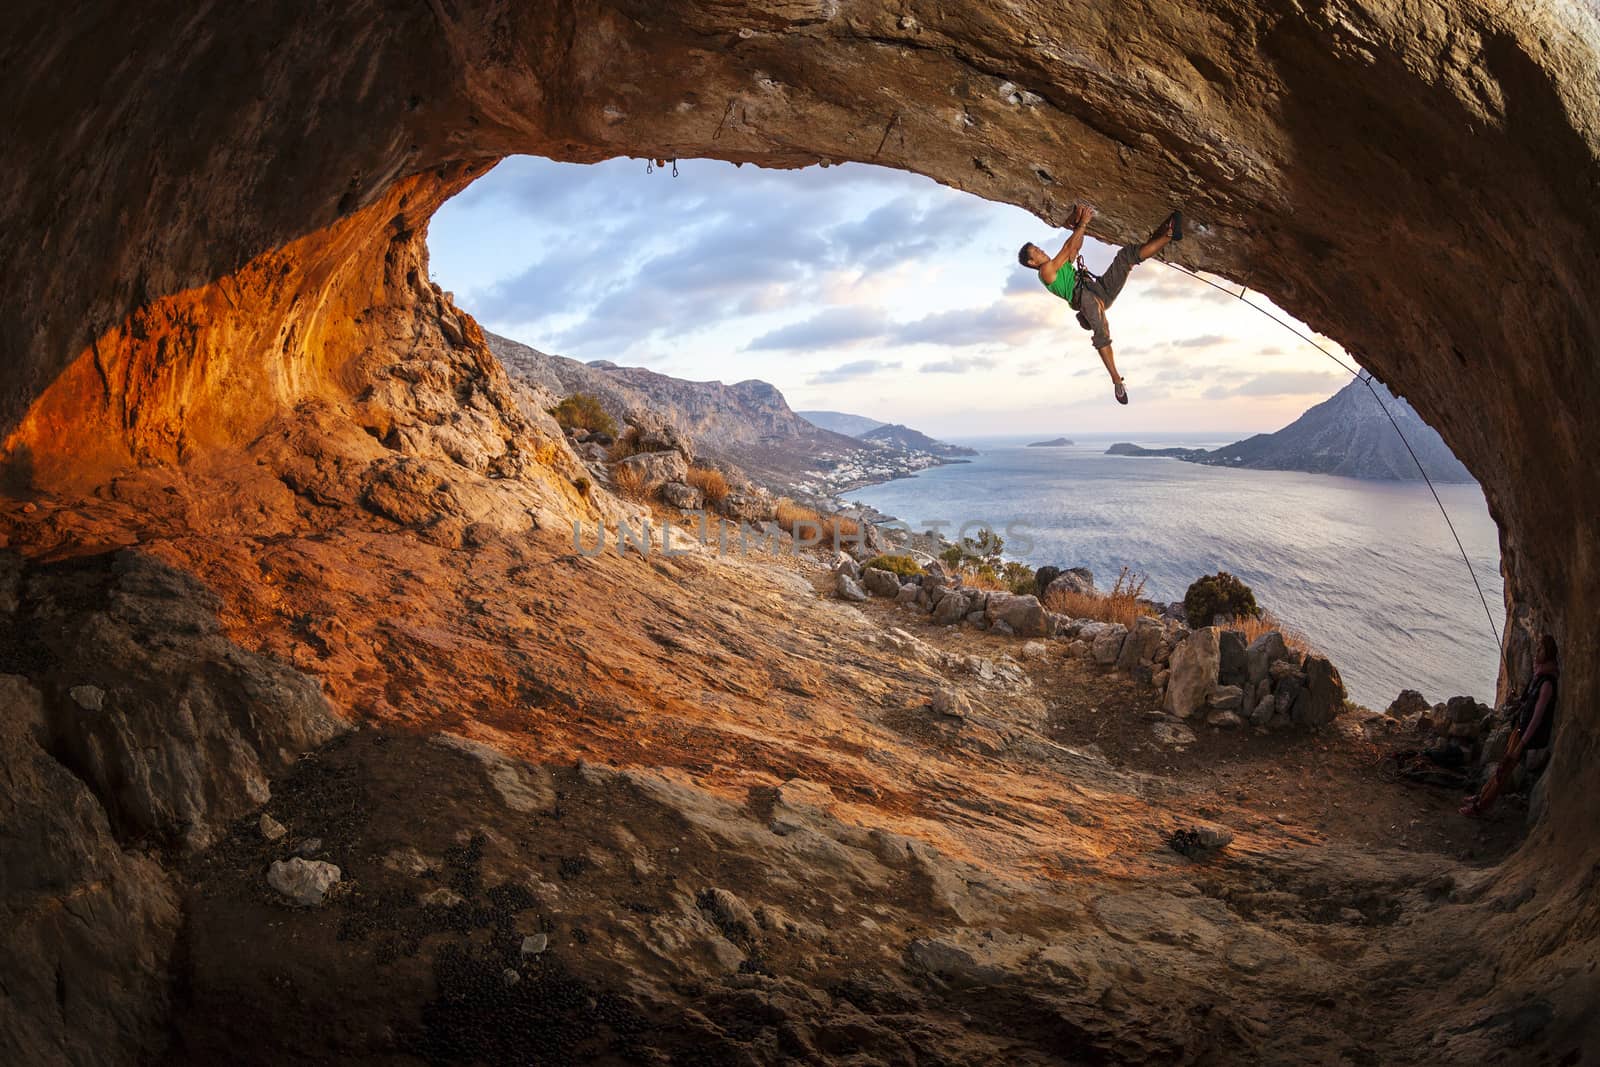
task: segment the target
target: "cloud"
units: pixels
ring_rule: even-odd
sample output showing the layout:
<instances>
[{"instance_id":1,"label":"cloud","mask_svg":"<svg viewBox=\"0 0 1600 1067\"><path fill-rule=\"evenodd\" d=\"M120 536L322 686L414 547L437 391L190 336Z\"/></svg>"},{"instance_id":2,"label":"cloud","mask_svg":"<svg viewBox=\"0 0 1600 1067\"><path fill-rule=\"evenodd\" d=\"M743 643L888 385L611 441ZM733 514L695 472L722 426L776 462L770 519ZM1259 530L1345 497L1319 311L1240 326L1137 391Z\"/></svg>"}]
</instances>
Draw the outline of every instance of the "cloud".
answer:
<instances>
[{"instance_id":1,"label":"cloud","mask_svg":"<svg viewBox=\"0 0 1600 1067\"><path fill-rule=\"evenodd\" d=\"M899 344L927 344L948 347L965 347L988 344L1024 345L1039 338L1043 332L1058 330L1062 325L1050 304L1043 300L1033 303L1002 299L982 309L956 309L934 313L900 325L887 335L889 341Z\"/></svg>"},{"instance_id":2,"label":"cloud","mask_svg":"<svg viewBox=\"0 0 1600 1067\"><path fill-rule=\"evenodd\" d=\"M1174 347L1185 348L1210 348L1230 343L1231 339L1225 336L1217 334L1206 334L1170 342Z\"/></svg>"},{"instance_id":3,"label":"cloud","mask_svg":"<svg viewBox=\"0 0 1600 1067\"><path fill-rule=\"evenodd\" d=\"M1203 395L1206 399L1215 400L1237 397L1278 397L1283 396L1330 395L1340 387L1345 379L1343 375L1314 371L1273 371L1256 375L1231 383L1221 383L1207 390Z\"/></svg>"},{"instance_id":4,"label":"cloud","mask_svg":"<svg viewBox=\"0 0 1600 1067\"><path fill-rule=\"evenodd\" d=\"M884 333L882 316L867 307L844 306L827 309L799 322L784 326L757 337L744 346L748 351L805 351L849 346L880 338Z\"/></svg>"},{"instance_id":5,"label":"cloud","mask_svg":"<svg viewBox=\"0 0 1600 1067\"><path fill-rule=\"evenodd\" d=\"M969 371L991 369L997 364L994 359L987 357L958 357L946 360L926 363L919 368L922 373L936 373L963 374Z\"/></svg>"},{"instance_id":6,"label":"cloud","mask_svg":"<svg viewBox=\"0 0 1600 1067\"><path fill-rule=\"evenodd\" d=\"M809 385L832 384L869 376L883 371L894 370L901 367L901 363L897 361L890 362L879 360L859 360L816 373L809 380Z\"/></svg>"}]
</instances>

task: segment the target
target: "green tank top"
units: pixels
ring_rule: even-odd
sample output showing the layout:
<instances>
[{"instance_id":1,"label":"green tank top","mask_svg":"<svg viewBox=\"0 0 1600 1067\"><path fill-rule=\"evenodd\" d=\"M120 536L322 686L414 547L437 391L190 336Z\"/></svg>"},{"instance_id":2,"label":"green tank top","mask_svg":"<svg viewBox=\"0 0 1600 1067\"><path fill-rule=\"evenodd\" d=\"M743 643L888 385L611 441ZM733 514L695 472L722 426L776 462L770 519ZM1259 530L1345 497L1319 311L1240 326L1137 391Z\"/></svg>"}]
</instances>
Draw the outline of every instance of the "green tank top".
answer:
<instances>
[{"instance_id":1,"label":"green tank top","mask_svg":"<svg viewBox=\"0 0 1600 1067\"><path fill-rule=\"evenodd\" d=\"M1071 265L1063 265L1058 271L1053 282L1047 283L1042 282L1049 291L1070 303L1075 289L1075 268Z\"/></svg>"}]
</instances>

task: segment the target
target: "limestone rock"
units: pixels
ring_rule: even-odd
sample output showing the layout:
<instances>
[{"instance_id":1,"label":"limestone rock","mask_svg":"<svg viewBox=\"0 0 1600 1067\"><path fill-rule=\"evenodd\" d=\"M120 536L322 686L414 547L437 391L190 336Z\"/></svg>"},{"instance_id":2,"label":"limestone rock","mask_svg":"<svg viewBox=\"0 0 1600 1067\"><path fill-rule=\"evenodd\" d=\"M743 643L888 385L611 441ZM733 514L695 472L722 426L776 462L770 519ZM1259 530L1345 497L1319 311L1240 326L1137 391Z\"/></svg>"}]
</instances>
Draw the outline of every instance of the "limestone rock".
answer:
<instances>
[{"instance_id":1,"label":"limestone rock","mask_svg":"<svg viewBox=\"0 0 1600 1067\"><path fill-rule=\"evenodd\" d=\"M1219 679L1222 684L1242 686L1248 681L1249 668L1246 643L1242 631L1227 629L1222 631L1219 636Z\"/></svg>"},{"instance_id":2,"label":"limestone rock","mask_svg":"<svg viewBox=\"0 0 1600 1067\"><path fill-rule=\"evenodd\" d=\"M1273 630L1260 635L1246 649L1246 664L1248 684L1255 685L1268 676L1271 664L1289 658L1289 650L1280 631Z\"/></svg>"},{"instance_id":3,"label":"limestone rock","mask_svg":"<svg viewBox=\"0 0 1600 1067\"><path fill-rule=\"evenodd\" d=\"M1092 652L1095 662L1102 666L1109 667L1116 664L1124 646L1128 631L1122 624L1111 624L1097 633L1092 643Z\"/></svg>"},{"instance_id":4,"label":"limestone rock","mask_svg":"<svg viewBox=\"0 0 1600 1067\"><path fill-rule=\"evenodd\" d=\"M1096 592L1093 573L1086 568L1073 568L1062 572L1050 582L1045 591L1045 596L1049 597L1052 592L1065 592L1087 594L1092 594Z\"/></svg>"},{"instance_id":5,"label":"limestone rock","mask_svg":"<svg viewBox=\"0 0 1600 1067\"><path fill-rule=\"evenodd\" d=\"M1401 691L1384 713L1395 719L1405 719L1413 716L1427 713L1431 707L1421 693L1415 690L1407 689Z\"/></svg>"},{"instance_id":6,"label":"limestone rock","mask_svg":"<svg viewBox=\"0 0 1600 1067\"><path fill-rule=\"evenodd\" d=\"M1224 711L1237 712L1242 706L1244 693L1242 689L1234 685L1218 685L1207 695L1207 707L1213 711Z\"/></svg>"},{"instance_id":7,"label":"limestone rock","mask_svg":"<svg viewBox=\"0 0 1600 1067\"><path fill-rule=\"evenodd\" d=\"M964 694L958 689L946 687L936 691L930 703L932 711L936 714L952 718L963 719L969 716L971 711L970 704Z\"/></svg>"},{"instance_id":8,"label":"limestone rock","mask_svg":"<svg viewBox=\"0 0 1600 1067\"><path fill-rule=\"evenodd\" d=\"M1149 616L1144 616L1137 620L1132 630L1127 635L1115 663L1117 670L1131 672L1135 666L1147 661L1153 662L1165 636L1164 627L1159 620Z\"/></svg>"},{"instance_id":9,"label":"limestone rock","mask_svg":"<svg viewBox=\"0 0 1600 1067\"><path fill-rule=\"evenodd\" d=\"M871 567L864 567L862 571L862 580L867 590L872 594L883 597L896 597L902 588L899 578L891 572L881 568Z\"/></svg>"},{"instance_id":10,"label":"limestone rock","mask_svg":"<svg viewBox=\"0 0 1600 1067\"><path fill-rule=\"evenodd\" d=\"M700 489L677 481L669 481L660 486L660 495L663 502L669 506L685 510L698 510L704 506L704 494Z\"/></svg>"},{"instance_id":11,"label":"limestone rock","mask_svg":"<svg viewBox=\"0 0 1600 1067\"><path fill-rule=\"evenodd\" d=\"M294 857L290 859L274 861L268 870L267 882L270 887L299 906L317 906L322 904L329 889L341 879L340 868L331 863Z\"/></svg>"},{"instance_id":12,"label":"limestone rock","mask_svg":"<svg viewBox=\"0 0 1600 1067\"><path fill-rule=\"evenodd\" d=\"M1204 627L1194 631L1174 649L1170 663L1170 673L1164 705L1165 711L1184 719L1202 709L1207 696L1218 683L1220 660L1220 643L1218 630L1214 627Z\"/></svg>"},{"instance_id":13,"label":"limestone rock","mask_svg":"<svg viewBox=\"0 0 1600 1067\"><path fill-rule=\"evenodd\" d=\"M1048 618L1037 597L1033 595L1003 595L990 593L986 610L991 626L1003 624L1015 635L1025 637L1048 637Z\"/></svg>"},{"instance_id":14,"label":"limestone rock","mask_svg":"<svg viewBox=\"0 0 1600 1067\"><path fill-rule=\"evenodd\" d=\"M1307 677L1306 700L1300 712L1302 724L1314 727L1326 725L1343 711L1346 699L1346 691L1337 668L1326 658L1309 655L1304 663Z\"/></svg>"},{"instance_id":15,"label":"limestone rock","mask_svg":"<svg viewBox=\"0 0 1600 1067\"><path fill-rule=\"evenodd\" d=\"M836 577L836 594L841 599L852 602L861 602L868 599L868 594L858 581L845 573L839 573Z\"/></svg>"},{"instance_id":16,"label":"limestone rock","mask_svg":"<svg viewBox=\"0 0 1600 1067\"><path fill-rule=\"evenodd\" d=\"M263 811L258 821L258 831L264 840L271 842L279 840L287 834L287 829L269 814Z\"/></svg>"}]
</instances>

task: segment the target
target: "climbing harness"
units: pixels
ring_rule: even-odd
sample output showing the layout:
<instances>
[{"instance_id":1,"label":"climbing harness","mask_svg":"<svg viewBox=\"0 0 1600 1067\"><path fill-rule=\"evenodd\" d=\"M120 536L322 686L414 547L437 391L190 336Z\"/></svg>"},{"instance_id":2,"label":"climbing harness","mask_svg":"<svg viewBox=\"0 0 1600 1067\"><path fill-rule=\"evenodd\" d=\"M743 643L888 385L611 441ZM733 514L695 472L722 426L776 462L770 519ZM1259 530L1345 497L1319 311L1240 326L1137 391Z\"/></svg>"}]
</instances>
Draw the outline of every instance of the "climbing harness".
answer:
<instances>
[{"instance_id":1,"label":"climbing harness","mask_svg":"<svg viewBox=\"0 0 1600 1067\"><path fill-rule=\"evenodd\" d=\"M1195 271L1176 263L1161 259L1162 264L1199 280L1262 314L1316 349L1364 384L1387 417L1422 476L1450 532L1473 583L1496 643L1504 670L1505 666L1503 642L1481 585L1458 533L1431 479L1394 416L1373 384L1371 376L1350 365L1293 325L1260 305L1246 299L1247 287L1242 287L1237 293Z\"/></svg>"}]
</instances>

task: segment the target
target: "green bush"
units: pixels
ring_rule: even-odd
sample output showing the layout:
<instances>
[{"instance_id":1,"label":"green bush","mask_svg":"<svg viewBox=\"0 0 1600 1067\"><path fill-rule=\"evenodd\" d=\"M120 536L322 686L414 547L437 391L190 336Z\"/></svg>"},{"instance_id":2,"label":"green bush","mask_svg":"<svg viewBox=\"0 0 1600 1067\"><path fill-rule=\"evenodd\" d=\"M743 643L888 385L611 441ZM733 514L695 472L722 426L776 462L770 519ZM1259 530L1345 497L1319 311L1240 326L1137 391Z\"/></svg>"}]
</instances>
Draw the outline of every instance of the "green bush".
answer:
<instances>
[{"instance_id":1,"label":"green bush","mask_svg":"<svg viewBox=\"0 0 1600 1067\"><path fill-rule=\"evenodd\" d=\"M1013 593L1020 595L1036 594L1036 573L1034 569L1020 562L1011 561L1004 563L1000 571L1001 581L1006 584Z\"/></svg>"},{"instance_id":2,"label":"green bush","mask_svg":"<svg viewBox=\"0 0 1600 1067\"><path fill-rule=\"evenodd\" d=\"M1189 626L1193 629L1211 625L1213 618L1219 614L1227 618L1257 618L1261 613L1251 589L1236 577L1225 571L1200 578L1190 586L1185 595L1183 603Z\"/></svg>"},{"instance_id":3,"label":"green bush","mask_svg":"<svg viewBox=\"0 0 1600 1067\"><path fill-rule=\"evenodd\" d=\"M924 573L922 567L912 557L905 555L880 555L869 561L865 566L888 571L902 578L912 577Z\"/></svg>"},{"instance_id":4,"label":"green bush","mask_svg":"<svg viewBox=\"0 0 1600 1067\"><path fill-rule=\"evenodd\" d=\"M612 436L616 434L616 423L605 410L596 396L585 393L573 393L562 399L550 412L564 430L579 428Z\"/></svg>"}]
</instances>

